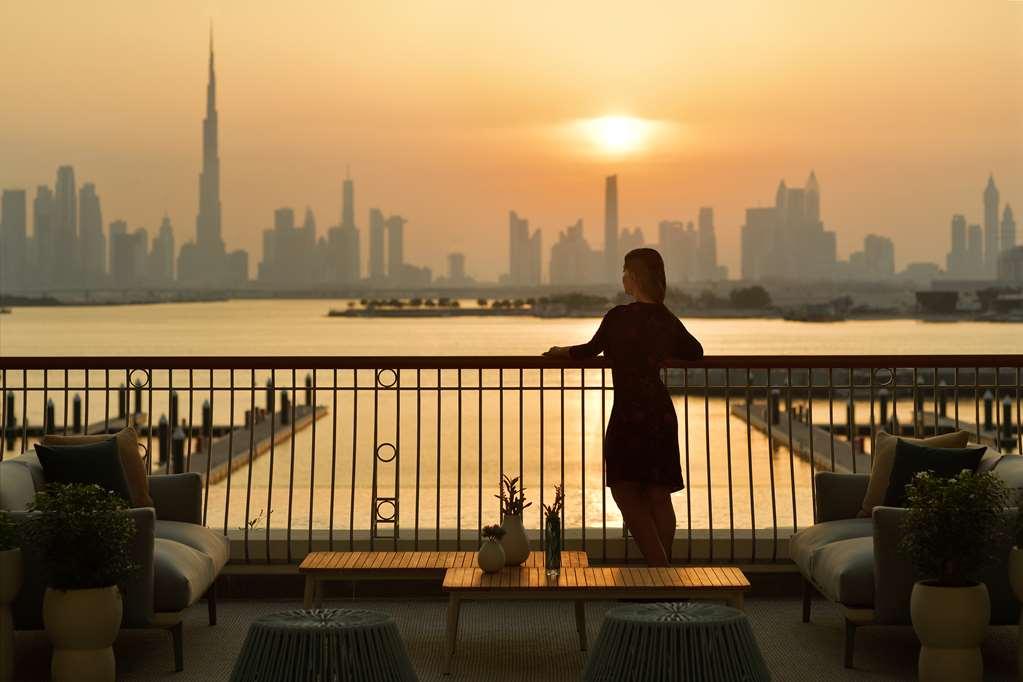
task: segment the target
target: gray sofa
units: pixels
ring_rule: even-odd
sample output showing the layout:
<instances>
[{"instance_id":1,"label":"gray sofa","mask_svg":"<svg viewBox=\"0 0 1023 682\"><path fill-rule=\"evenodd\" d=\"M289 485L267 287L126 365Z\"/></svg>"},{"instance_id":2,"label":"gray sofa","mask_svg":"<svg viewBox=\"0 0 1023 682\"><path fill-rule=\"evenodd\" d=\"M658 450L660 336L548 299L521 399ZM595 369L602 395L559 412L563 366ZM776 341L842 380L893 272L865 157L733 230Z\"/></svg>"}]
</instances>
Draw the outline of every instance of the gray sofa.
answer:
<instances>
[{"instance_id":1,"label":"gray sofa","mask_svg":"<svg viewBox=\"0 0 1023 682\"><path fill-rule=\"evenodd\" d=\"M789 552L804 578L803 621L809 623L812 597L815 591L843 608L846 623L845 666L852 667L856 627L864 625L907 625L911 623L909 609L911 590L917 578L911 564L899 551L902 534L901 527L906 510L902 508L875 507L871 518L856 518L867 490L868 474L842 474L823 472L816 474L816 524L790 537ZM1014 624L1019 622L1020 608L1009 587L1007 563L1011 540L1007 537L1005 546L996 548L995 553L1000 558L980 576L989 589L991 607L991 624ZM991 470L1013 489L1023 489L1023 456L1006 455L998 459Z\"/></svg>"},{"instance_id":2,"label":"gray sofa","mask_svg":"<svg viewBox=\"0 0 1023 682\"><path fill-rule=\"evenodd\" d=\"M172 635L176 670L183 670L181 612L207 596L210 626L216 623L216 579L230 557L227 537L202 525L202 488L199 473L150 476L148 482L154 506L129 510L137 529L131 549L132 560L142 568L121 585L123 593L123 628L161 628L169 630ZM45 482L42 468L33 452L0 461L0 508L11 512L14 517L20 516ZM33 565L39 562L31 547L23 547L24 583L13 607L14 622L17 629L38 629L42 627L42 600L45 587Z\"/></svg>"}]
</instances>

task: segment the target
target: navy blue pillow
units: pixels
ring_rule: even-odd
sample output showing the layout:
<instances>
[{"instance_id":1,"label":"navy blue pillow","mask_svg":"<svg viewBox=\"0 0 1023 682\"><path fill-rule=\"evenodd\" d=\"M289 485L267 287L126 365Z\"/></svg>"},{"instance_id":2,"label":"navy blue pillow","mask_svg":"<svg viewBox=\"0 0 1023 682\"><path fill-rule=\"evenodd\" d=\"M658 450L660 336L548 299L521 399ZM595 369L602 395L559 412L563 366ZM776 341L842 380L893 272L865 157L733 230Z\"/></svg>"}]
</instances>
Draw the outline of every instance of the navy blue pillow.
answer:
<instances>
[{"instance_id":1,"label":"navy blue pillow","mask_svg":"<svg viewBox=\"0 0 1023 682\"><path fill-rule=\"evenodd\" d=\"M899 438L897 445L890 479L883 504L884 506L899 507L906 507L906 486L911 483L914 476L922 471L929 471L941 478L951 478L957 475L964 469L975 472L986 450L986 447L972 448L936 448L911 443Z\"/></svg>"},{"instance_id":2,"label":"navy blue pillow","mask_svg":"<svg viewBox=\"0 0 1023 682\"><path fill-rule=\"evenodd\" d=\"M76 483L95 484L122 497L130 505L131 496L121 460L116 439L110 439L90 444L56 446L52 445L35 444L36 452L48 483Z\"/></svg>"}]
</instances>

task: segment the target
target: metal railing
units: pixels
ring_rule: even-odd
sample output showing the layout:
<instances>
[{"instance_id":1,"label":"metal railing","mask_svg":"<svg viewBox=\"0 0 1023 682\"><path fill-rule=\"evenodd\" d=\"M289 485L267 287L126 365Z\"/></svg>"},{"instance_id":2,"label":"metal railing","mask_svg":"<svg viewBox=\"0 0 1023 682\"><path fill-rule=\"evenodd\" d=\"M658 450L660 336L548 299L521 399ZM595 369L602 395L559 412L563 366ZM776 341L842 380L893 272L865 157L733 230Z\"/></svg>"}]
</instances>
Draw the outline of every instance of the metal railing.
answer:
<instances>
[{"instance_id":1,"label":"metal railing","mask_svg":"<svg viewBox=\"0 0 1023 682\"><path fill-rule=\"evenodd\" d=\"M249 562L296 561L311 549L468 549L476 547L482 525L499 522L498 492L502 473L519 477L533 503L525 522L541 538L542 503L551 501L554 483L564 486L567 545L587 550L596 562L639 559L604 482L603 435L613 403L613 386L607 361L566 362L532 357L281 357L0 357L3 457L24 452L44 433L105 433L133 424L148 468L154 473L197 471L204 479L203 521L236 539L236 559ZM875 435L882 428L906 435L924 436L965 428L975 440L1007 453L1023 450L1020 395L1023 355L1000 356L718 356L664 367L663 376L676 404L685 492L674 497L678 521L674 561L768 563L786 560L788 534L813 522L815 471L868 472Z\"/></svg>"}]
</instances>

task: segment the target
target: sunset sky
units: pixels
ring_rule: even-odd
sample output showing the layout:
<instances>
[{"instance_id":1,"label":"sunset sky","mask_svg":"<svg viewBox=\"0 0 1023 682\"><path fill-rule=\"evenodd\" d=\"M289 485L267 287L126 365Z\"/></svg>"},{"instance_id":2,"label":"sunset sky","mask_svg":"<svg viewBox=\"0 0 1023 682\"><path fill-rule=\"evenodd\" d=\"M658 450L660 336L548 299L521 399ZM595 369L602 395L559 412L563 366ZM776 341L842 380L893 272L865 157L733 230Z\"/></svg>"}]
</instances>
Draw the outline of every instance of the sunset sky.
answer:
<instances>
[{"instance_id":1,"label":"sunset sky","mask_svg":"<svg viewBox=\"0 0 1023 682\"><path fill-rule=\"evenodd\" d=\"M507 211L514 209L544 231L544 268L558 230L583 217L591 246L602 248L603 176L618 173L622 226L640 226L651 243L660 219L694 219L701 204L716 208L720 260L738 275L740 227L746 207L771 203L779 178L799 187L813 168L821 182L824 223L838 233L839 255L844 258L871 231L894 237L898 266L914 260L945 261L951 213L963 212L970 222L982 222L981 193L990 170L1006 200L1023 216L1023 2L615 2L205 2L36 2L0 5L2 83L0 114L0 188L27 188L54 181L57 165L73 164L79 182L96 182L106 223L119 218L154 231L166 209L180 243L194 237L209 23L215 23L224 235L230 248L249 248L252 274L261 255L259 235L278 206L313 207L321 233L340 219L340 185L348 165L356 184L356 215L365 250L369 207L406 216L406 259L441 273L446 252L464 250L470 275L490 279L507 268ZM584 121L609 115L644 119L644 136L605 146Z\"/></svg>"}]
</instances>

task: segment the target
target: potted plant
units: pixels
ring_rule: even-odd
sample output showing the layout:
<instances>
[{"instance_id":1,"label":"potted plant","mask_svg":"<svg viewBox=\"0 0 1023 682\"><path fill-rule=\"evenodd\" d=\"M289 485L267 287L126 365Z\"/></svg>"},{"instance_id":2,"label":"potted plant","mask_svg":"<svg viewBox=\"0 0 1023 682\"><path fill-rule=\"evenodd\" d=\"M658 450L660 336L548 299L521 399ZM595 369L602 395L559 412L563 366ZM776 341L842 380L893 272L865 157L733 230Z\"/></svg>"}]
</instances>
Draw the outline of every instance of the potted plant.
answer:
<instances>
[{"instance_id":1,"label":"potted plant","mask_svg":"<svg viewBox=\"0 0 1023 682\"><path fill-rule=\"evenodd\" d=\"M0 511L0 682L8 682L13 679L14 648L13 619L10 608L20 589L22 578L22 565L18 526L7 512Z\"/></svg>"},{"instance_id":2,"label":"potted plant","mask_svg":"<svg viewBox=\"0 0 1023 682\"><path fill-rule=\"evenodd\" d=\"M902 551L912 562L921 579L914 584L910 603L911 620L922 645L918 663L918 673L921 680L982 680L983 664L980 648L990 616L990 603L987 587L977 579L980 572L993 558L1005 530L1003 513L1009 500L1008 492L1001 480L991 473L977 474L964 471L952 478L944 479L927 472L919 473L907 488L907 511L903 527Z\"/></svg>"},{"instance_id":3,"label":"potted plant","mask_svg":"<svg viewBox=\"0 0 1023 682\"><path fill-rule=\"evenodd\" d=\"M563 488L556 484L554 500L551 505L543 505L545 521L544 546L545 554L545 565L547 578L556 578L560 575L561 559L561 553L563 545L561 518L564 502Z\"/></svg>"},{"instance_id":4,"label":"potted plant","mask_svg":"<svg viewBox=\"0 0 1023 682\"><path fill-rule=\"evenodd\" d=\"M484 573L497 573L505 566L506 557L500 541L505 536L505 530L499 525L483 526L482 533L486 540L482 545L478 553L477 560L478 565Z\"/></svg>"},{"instance_id":5,"label":"potted plant","mask_svg":"<svg viewBox=\"0 0 1023 682\"><path fill-rule=\"evenodd\" d=\"M41 570L47 585L43 606L44 627L53 645L52 672L54 680L115 680L115 665L112 644L117 635L122 617L122 600L117 584L137 569L128 552L136 529L123 498L96 485L54 483L43 488L28 507L30 514L25 524L25 538L39 553Z\"/></svg>"},{"instance_id":6,"label":"potted plant","mask_svg":"<svg viewBox=\"0 0 1023 682\"><path fill-rule=\"evenodd\" d=\"M500 494L495 496L501 501L502 526L506 534L501 542L506 558L506 566L514 566L521 565L529 557L529 545L523 525L522 513L525 508L531 506L531 502L526 502L524 495L524 488L518 488L519 477L511 479L506 475L502 475L502 488Z\"/></svg>"}]
</instances>

